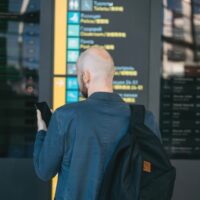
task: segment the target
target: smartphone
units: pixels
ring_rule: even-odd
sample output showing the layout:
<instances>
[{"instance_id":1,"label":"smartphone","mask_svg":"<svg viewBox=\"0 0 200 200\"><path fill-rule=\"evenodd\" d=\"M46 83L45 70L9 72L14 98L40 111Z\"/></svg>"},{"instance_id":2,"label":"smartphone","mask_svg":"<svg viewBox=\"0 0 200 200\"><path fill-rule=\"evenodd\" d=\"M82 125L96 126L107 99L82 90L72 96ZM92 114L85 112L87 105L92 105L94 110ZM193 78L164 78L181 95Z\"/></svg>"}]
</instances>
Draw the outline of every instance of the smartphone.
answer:
<instances>
[{"instance_id":1,"label":"smartphone","mask_svg":"<svg viewBox=\"0 0 200 200\"><path fill-rule=\"evenodd\" d=\"M40 110L42 118L44 121L47 127L48 127L52 114L52 113L47 103L45 102L39 102L35 104L36 109Z\"/></svg>"}]
</instances>

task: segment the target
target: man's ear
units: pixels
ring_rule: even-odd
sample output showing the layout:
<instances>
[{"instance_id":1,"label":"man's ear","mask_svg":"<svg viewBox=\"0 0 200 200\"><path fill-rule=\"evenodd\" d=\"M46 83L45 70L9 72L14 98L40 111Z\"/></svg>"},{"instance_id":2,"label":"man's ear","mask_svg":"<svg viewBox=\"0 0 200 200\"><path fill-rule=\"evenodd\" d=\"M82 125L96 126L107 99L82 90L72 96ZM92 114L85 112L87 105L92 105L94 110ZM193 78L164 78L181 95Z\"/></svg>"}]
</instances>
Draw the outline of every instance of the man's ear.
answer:
<instances>
[{"instance_id":1,"label":"man's ear","mask_svg":"<svg viewBox=\"0 0 200 200\"><path fill-rule=\"evenodd\" d=\"M91 78L90 73L89 71L84 71L83 74L83 80L86 85L88 85L90 81Z\"/></svg>"}]
</instances>

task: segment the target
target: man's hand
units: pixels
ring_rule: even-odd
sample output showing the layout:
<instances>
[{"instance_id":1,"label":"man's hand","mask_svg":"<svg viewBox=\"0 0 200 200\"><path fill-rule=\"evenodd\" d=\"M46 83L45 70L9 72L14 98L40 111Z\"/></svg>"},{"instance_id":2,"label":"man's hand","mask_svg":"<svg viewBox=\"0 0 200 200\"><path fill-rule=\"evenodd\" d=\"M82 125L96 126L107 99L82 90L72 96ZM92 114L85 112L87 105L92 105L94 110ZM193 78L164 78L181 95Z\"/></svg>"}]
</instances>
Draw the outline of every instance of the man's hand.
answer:
<instances>
[{"instance_id":1,"label":"man's hand","mask_svg":"<svg viewBox=\"0 0 200 200\"><path fill-rule=\"evenodd\" d=\"M47 131L47 127L43 119L42 118L40 110L37 109L37 123L38 131L43 130Z\"/></svg>"}]
</instances>

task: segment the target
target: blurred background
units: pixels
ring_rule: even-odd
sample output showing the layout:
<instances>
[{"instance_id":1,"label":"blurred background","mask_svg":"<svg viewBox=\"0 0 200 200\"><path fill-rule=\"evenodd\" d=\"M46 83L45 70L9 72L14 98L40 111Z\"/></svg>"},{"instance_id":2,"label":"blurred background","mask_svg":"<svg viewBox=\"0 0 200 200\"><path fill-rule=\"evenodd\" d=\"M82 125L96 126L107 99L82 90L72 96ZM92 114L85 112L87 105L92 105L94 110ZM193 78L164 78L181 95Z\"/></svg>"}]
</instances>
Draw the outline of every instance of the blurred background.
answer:
<instances>
[{"instance_id":1,"label":"blurred background","mask_svg":"<svg viewBox=\"0 0 200 200\"><path fill-rule=\"evenodd\" d=\"M78 87L75 64L80 53L89 47L95 45L104 46L114 58L116 70L113 85L114 90L128 103L134 103L143 104L154 113L160 126L164 146L168 154L177 170L177 177L173 200L200 200L200 192L198 188L200 177L200 80L200 0L120 0L116 1L90 0L1 0L0 5L0 178L0 200L33 200L48 200L53 199L56 185L56 178L48 182L43 182L38 179L35 174L32 160L33 148L36 132L36 118L34 104L39 101L47 101L50 107L54 109L62 105L83 100Z\"/></svg>"}]
</instances>

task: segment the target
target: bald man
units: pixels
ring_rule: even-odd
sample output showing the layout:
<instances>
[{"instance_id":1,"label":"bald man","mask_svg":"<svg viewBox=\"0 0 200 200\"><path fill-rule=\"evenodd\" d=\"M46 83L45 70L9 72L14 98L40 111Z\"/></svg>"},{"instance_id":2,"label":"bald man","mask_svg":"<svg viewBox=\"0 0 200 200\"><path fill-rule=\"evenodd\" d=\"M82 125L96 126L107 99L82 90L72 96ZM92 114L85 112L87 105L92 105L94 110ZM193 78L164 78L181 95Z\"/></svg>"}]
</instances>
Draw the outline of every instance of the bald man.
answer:
<instances>
[{"instance_id":1,"label":"bald man","mask_svg":"<svg viewBox=\"0 0 200 200\"><path fill-rule=\"evenodd\" d=\"M34 149L34 164L37 175L44 181L48 181L58 173L58 181L55 198L57 200L95 200L97 196L98 190L106 167L117 145L122 137L126 134L130 119L130 110L129 105L125 103L119 95L113 92L112 84L114 73L114 63L112 58L108 52L102 48L98 47L92 47L81 54L77 62L77 72L79 87L86 100L80 102L68 104L58 108L53 114L49 125L48 130L44 122L41 117L41 113L37 110L38 120L38 129ZM151 112L147 112L145 118L145 124L160 138L159 129Z\"/></svg>"}]
</instances>

